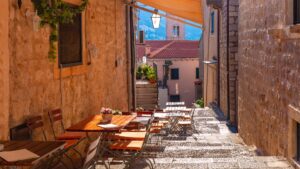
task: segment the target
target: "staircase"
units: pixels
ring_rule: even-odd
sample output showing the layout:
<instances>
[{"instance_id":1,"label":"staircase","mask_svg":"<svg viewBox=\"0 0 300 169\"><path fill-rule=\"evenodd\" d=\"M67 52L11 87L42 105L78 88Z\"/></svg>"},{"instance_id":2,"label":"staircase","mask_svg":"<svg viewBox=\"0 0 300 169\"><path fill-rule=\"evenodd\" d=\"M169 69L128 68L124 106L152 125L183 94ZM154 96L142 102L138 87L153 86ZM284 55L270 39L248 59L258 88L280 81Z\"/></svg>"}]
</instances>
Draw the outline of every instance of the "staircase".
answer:
<instances>
[{"instance_id":1,"label":"staircase","mask_svg":"<svg viewBox=\"0 0 300 169\"><path fill-rule=\"evenodd\" d=\"M163 143L159 146L155 145L155 137L152 141L154 142L147 147L147 158L152 161L154 168L159 169L236 169L292 169L293 167L283 157L267 156L257 156L254 147L250 147L245 145L237 133L233 133L229 130L223 117L217 116L211 109L199 109L195 114L195 127L196 129L192 135L188 136L169 135L163 137ZM142 160L137 161L133 168L138 169L150 168L148 163L143 158ZM112 165L111 168L122 168L122 165Z\"/></svg>"},{"instance_id":2,"label":"staircase","mask_svg":"<svg viewBox=\"0 0 300 169\"><path fill-rule=\"evenodd\" d=\"M152 84L147 81L137 81L136 84L136 97L137 107L141 107L146 110L153 109L157 108L158 102L158 91L157 84Z\"/></svg>"}]
</instances>

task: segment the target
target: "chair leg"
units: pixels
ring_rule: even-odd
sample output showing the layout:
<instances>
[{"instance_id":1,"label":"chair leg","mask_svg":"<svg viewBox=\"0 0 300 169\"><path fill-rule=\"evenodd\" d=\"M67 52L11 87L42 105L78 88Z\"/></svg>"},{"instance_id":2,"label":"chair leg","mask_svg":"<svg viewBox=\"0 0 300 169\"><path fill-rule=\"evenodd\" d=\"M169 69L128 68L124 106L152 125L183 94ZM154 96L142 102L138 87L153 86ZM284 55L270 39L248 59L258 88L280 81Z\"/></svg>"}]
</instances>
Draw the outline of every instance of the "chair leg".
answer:
<instances>
[{"instance_id":1,"label":"chair leg","mask_svg":"<svg viewBox=\"0 0 300 169\"><path fill-rule=\"evenodd\" d=\"M82 156L80 152L74 148L71 149L75 151L73 152L76 152L80 157L82 166L84 163L84 161Z\"/></svg>"},{"instance_id":2,"label":"chair leg","mask_svg":"<svg viewBox=\"0 0 300 169\"><path fill-rule=\"evenodd\" d=\"M73 169L75 169L75 168L72 158L70 157L65 153L64 155L71 163ZM68 167L67 166L67 168L68 168Z\"/></svg>"},{"instance_id":3,"label":"chair leg","mask_svg":"<svg viewBox=\"0 0 300 169\"><path fill-rule=\"evenodd\" d=\"M147 161L149 161L150 167L151 169L155 169L154 168L152 161L150 159L146 158Z\"/></svg>"}]
</instances>

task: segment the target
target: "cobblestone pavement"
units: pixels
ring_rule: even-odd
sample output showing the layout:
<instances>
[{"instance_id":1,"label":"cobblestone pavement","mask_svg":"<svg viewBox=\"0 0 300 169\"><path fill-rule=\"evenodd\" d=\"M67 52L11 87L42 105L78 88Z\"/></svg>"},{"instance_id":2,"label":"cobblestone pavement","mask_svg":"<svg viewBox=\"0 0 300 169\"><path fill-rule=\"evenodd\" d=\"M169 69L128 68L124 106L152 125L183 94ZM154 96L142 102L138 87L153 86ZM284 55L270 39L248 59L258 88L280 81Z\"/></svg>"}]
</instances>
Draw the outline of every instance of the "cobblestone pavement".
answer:
<instances>
[{"instance_id":1,"label":"cobblestone pavement","mask_svg":"<svg viewBox=\"0 0 300 169\"><path fill-rule=\"evenodd\" d=\"M218 116L212 109L197 109L194 117L195 123L195 131L189 135L174 135L162 136L162 144L159 146L151 144L147 147L147 156L152 162L155 169L216 169L220 168L227 169L292 169L289 163L282 157L266 156L257 156L253 147L246 146L240 137L235 133L233 133L229 130L223 117ZM150 168L149 164L146 162L145 157L136 162L133 168L140 169L146 169ZM121 163L115 163L111 165L112 169L120 169L124 167ZM104 165L99 165L96 169L102 169Z\"/></svg>"}]
</instances>

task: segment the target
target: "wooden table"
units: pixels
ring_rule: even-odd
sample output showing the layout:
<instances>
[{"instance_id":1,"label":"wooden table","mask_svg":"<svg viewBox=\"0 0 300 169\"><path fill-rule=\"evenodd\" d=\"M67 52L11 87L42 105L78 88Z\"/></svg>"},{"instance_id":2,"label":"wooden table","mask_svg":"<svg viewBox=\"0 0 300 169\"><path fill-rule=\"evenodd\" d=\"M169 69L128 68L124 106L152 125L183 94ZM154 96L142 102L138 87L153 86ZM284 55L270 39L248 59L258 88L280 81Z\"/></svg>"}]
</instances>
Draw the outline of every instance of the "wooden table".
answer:
<instances>
[{"instance_id":1,"label":"wooden table","mask_svg":"<svg viewBox=\"0 0 300 169\"><path fill-rule=\"evenodd\" d=\"M0 166L32 166L38 162L40 160L46 157L59 150L64 148L65 142L63 141L0 141L0 144L4 144L4 150L2 151L13 151L15 150L26 149L40 156L40 158L31 160L27 160L15 162L8 162L1 158L0 159Z\"/></svg>"},{"instance_id":2,"label":"wooden table","mask_svg":"<svg viewBox=\"0 0 300 169\"><path fill-rule=\"evenodd\" d=\"M94 115L87 118L72 126L65 130L72 132L117 132L124 128L127 125L133 120L136 118L136 115L114 115L112 119L111 123L120 126L116 128L102 128L97 125L102 122L102 115L98 114L100 115Z\"/></svg>"},{"instance_id":3,"label":"wooden table","mask_svg":"<svg viewBox=\"0 0 300 169\"><path fill-rule=\"evenodd\" d=\"M173 111L182 111L187 112L191 111L191 109L184 106L179 106L181 107L167 107L163 110L164 112Z\"/></svg>"},{"instance_id":4,"label":"wooden table","mask_svg":"<svg viewBox=\"0 0 300 169\"><path fill-rule=\"evenodd\" d=\"M169 113L154 113L154 117L157 118L162 118L177 117L185 117L186 114L184 113L171 112Z\"/></svg>"},{"instance_id":5,"label":"wooden table","mask_svg":"<svg viewBox=\"0 0 300 169\"><path fill-rule=\"evenodd\" d=\"M166 106L176 106L174 107L181 106L185 106L185 102L168 102L167 101Z\"/></svg>"}]
</instances>

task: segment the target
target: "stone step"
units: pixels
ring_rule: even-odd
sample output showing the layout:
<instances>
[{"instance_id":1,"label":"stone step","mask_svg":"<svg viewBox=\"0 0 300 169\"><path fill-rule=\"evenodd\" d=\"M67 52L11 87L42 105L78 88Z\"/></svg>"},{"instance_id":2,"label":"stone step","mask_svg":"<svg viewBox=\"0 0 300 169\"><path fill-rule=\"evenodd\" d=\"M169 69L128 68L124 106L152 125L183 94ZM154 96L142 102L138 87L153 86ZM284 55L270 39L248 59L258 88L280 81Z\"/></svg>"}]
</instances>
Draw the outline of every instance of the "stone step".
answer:
<instances>
[{"instance_id":1,"label":"stone step","mask_svg":"<svg viewBox=\"0 0 300 169\"><path fill-rule=\"evenodd\" d=\"M162 158L146 159L148 160L142 159L136 162L132 168L137 169L146 169L150 168L150 164L149 159L155 169L212 169L223 168L230 169L228 168L237 169L293 169L285 160L286 159L282 159L275 157L245 157L243 158ZM116 162L112 164L114 169L118 168L122 168L123 164L117 163Z\"/></svg>"},{"instance_id":2,"label":"stone step","mask_svg":"<svg viewBox=\"0 0 300 169\"><path fill-rule=\"evenodd\" d=\"M198 157L205 158L219 158L230 157L249 156L254 156L255 154L241 147L237 148L236 146L169 146L165 147L161 146L162 147L156 147L158 146L153 147L147 146L146 150L149 154L149 156L159 158L169 157L176 158L194 158Z\"/></svg>"}]
</instances>

